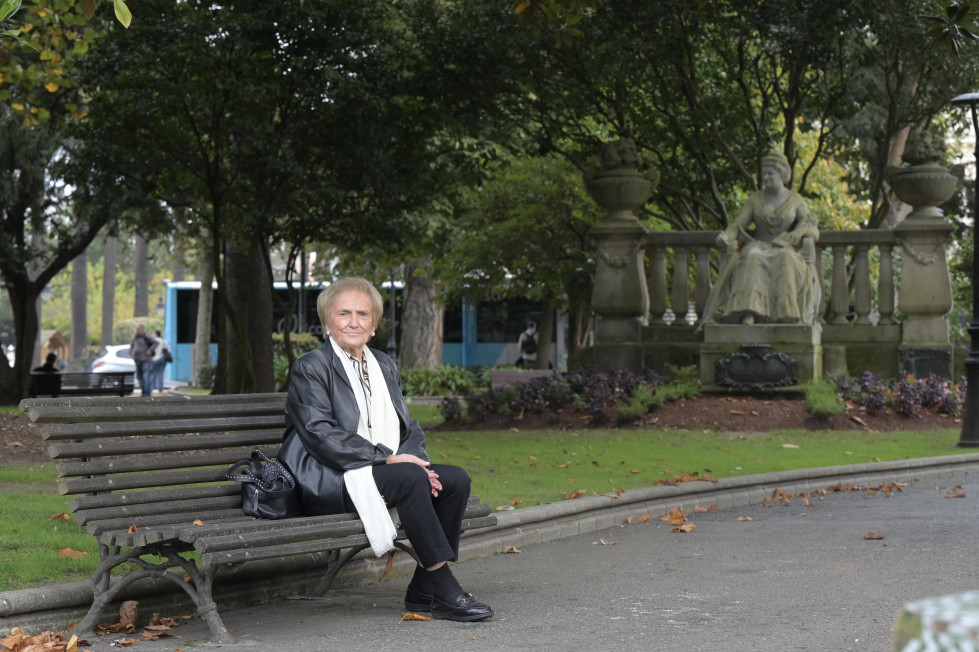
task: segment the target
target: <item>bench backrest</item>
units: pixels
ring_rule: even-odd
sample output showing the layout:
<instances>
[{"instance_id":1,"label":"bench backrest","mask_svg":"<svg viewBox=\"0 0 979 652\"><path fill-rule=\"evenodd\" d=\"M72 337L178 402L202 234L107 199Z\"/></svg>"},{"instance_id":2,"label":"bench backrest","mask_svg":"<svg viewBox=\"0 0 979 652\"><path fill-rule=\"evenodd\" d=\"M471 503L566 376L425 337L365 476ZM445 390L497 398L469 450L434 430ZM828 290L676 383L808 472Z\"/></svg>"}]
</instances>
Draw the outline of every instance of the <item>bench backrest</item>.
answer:
<instances>
[{"instance_id":1,"label":"bench backrest","mask_svg":"<svg viewBox=\"0 0 979 652\"><path fill-rule=\"evenodd\" d=\"M167 521L167 514L199 513L202 522L240 516L240 484L226 480L225 471L230 464L249 457L252 450L261 449L271 457L277 454L285 425L285 393L210 396L169 396L137 398L93 398L25 399L19 406L34 422L47 426L48 456L57 462L59 493L73 497L67 502L77 521L96 534L107 529Z\"/></svg>"},{"instance_id":2,"label":"bench backrest","mask_svg":"<svg viewBox=\"0 0 979 652\"><path fill-rule=\"evenodd\" d=\"M45 395L54 396L65 394L81 395L90 394L115 394L122 396L134 393L134 372L106 372L102 373L88 372L63 372L59 373L31 372L30 377L30 392L32 397Z\"/></svg>"}]
</instances>

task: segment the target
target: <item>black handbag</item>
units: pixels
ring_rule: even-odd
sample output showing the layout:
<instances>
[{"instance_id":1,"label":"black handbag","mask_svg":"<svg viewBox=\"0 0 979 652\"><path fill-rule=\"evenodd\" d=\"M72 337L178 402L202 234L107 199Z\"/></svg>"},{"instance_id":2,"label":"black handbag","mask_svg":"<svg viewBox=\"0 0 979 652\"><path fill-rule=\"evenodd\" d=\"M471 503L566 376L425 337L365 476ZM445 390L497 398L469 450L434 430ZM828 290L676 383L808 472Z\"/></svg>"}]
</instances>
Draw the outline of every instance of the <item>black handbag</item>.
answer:
<instances>
[{"instance_id":1,"label":"black handbag","mask_svg":"<svg viewBox=\"0 0 979 652\"><path fill-rule=\"evenodd\" d=\"M294 477L276 458L269 458L261 450L254 450L250 459L240 461L232 465L226 472L228 479L242 483L242 509L245 514L262 519L280 519L301 514L301 507Z\"/></svg>"}]
</instances>

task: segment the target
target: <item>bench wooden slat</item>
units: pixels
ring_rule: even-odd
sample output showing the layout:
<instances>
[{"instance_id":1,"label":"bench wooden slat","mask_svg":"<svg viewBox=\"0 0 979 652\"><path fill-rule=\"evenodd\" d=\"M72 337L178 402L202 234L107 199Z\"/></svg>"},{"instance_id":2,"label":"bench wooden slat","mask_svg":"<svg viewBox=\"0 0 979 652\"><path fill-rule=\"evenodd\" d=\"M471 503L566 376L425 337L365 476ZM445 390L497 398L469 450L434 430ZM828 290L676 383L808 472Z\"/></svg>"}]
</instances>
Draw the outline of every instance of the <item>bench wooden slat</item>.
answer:
<instances>
[{"instance_id":1,"label":"bench wooden slat","mask_svg":"<svg viewBox=\"0 0 979 652\"><path fill-rule=\"evenodd\" d=\"M226 468L201 469L181 470L162 473L153 473L148 471L144 475L152 475L152 478L140 477L144 474L134 474L122 476L109 476L90 478L77 478L59 481L58 486L60 495L69 495L83 493L90 493L151 487L159 487L225 481L226 477Z\"/></svg>"},{"instance_id":2,"label":"bench wooden slat","mask_svg":"<svg viewBox=\"0 0 979 652\"><path fill-rule=\"evenodd\" d=\"M50 459L62 459L74 457L89 458L99 456L135 455L146 453L162 453L193 450L205 450L223 448L230 446L241 447L254 447L272 443L282 443L282 430L254 430L254 431L208 435L191 434L183 436L161 436L150 439L103 439L91 440L81 443L60 443L47 446Z\"/></svg>"},{"instance_id":3,"label":"bench wooden slat","mask_svg":"<svg viewBox=\"0 0 979 652\"><path fill-rule=\"evenodd\" d=\"M221 465L228 466L249 457L252 448L242 448L237 450L220 450L202 453L195 452L174 456L135 456L131 458L103 459L81 462L64 462L57 465L58 477L68 477L117 474L143 472L168 469L185 469ZM155 476L150 476L138 486L158 486L152 482ZM265 451L270 457L277 453L278 447ZM114 486L109 485L105 490L112 490ZM173 482L160 483L172 486Z\"/></svg>"},{"instance_id":4,"label":"bench wooden slat","mask_svg":"<svg viewBox=\"0 0 979 652\"><path fill-rule=\"evenodd\" d=\"M123 505L130 505L184 500L219 496L240 495L240 484L227 484L170 489L158 489L154 491L139 491L119 493L106 493L80 496L68 499L67 503L72 512L77 514L84 511Z\"/></svg>"},{"instance_id":5,"label":"bench wooden slat","mask_svg":"<svg viewBox=\"0 0 979 652\"><path fill-rule=\"evenodd\" d=\"M280 414L284 408L285 394L257 394L253 400L249 400L249 395L234 395L230 398L223 396L177 396L130 398L81 397L69 399L24 399L19 406L36 424L97 422L157 420L271 414Z\"/></svg>"},{"instance_id":6,"label":"bench wooden slat","mask_svg":"<svg viewBox=\"0 0 979 652\"><path fill-rule=\"evenodd\" d=\"M126 518L116 518L97 521L91 521L86 524L86 530L107 545L131 546L140 544L133 543L133 534L144 535L148 532L155 532L168 539L178 540L180 530L191 525L193 520L200 520L203 524L237 520L244 521L252 519L238 509L212 511L203 511L188 520L185 514L179 519L172 515L156 515ZM136 526L136 533L128 533L131 526Z\"/></svg>"},{"instance_id":7,"label":"bench wooden slat","mask_svg":"<svg viewBox=\"0 0 979 652\"><path fill-rule=\"evenodd\" d=\"M276 414L264 415L260 414L252 416L226 417L214 416L197 419L185 419L181 420L169 419L154 421L148 419L140 423L137 430L130 421L115 422L57 423L47 424L44 440L71 440L125 436L132 436L135 430L141 436L268 429L283 432L286 422L284 414Z\"/></svg>"},{"instance_id":8,"label":"bench wooden slat","mask_svg":"<svg viewBox=\"0 0 979 652\"><path fill-rule=\"evenodd\" d=\"M217 509L236 509L241 507L241 495L232 495L196 498L189 500L155 502L151 503L120 505L109 507L82 510L76 513L76 520L82 525L91 520L104 520L115 516L119 517L144 516L156 514L184 514Z\"/></svg>"},{"instance_id":9,"label":"bench wooden slat","mask_svg":"<svg viewBox=\"0 0 979 652\"><path fill-rule=\"evenodd\" d=\"M202 554L202 567L207 568L215 564L237 563L267 559L283 556L289 556L319 552L325 549L339 549L365 546L368 542L365 533L326 540L315 540L251 547L243 547L249 540L243 541L243 546L238 549L225 550ZM495 516L463 520L463 531L496 525ZM397 539L403 540L405 535L403 530L398 530ZM202 544L202 540L195 543L195 549Z\"/></svg>"}]
</instances>

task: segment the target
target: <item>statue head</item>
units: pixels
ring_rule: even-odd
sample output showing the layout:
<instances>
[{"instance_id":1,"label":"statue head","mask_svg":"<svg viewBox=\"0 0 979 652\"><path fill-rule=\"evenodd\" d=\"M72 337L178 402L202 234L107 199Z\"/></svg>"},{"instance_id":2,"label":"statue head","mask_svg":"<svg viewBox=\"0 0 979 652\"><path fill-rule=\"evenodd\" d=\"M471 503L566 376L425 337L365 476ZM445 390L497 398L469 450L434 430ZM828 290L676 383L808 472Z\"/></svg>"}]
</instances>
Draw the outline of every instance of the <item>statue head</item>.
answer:
<instances>
[{"instance_id":1,"label":"statue head","mask_svg":"<svg viewBox=\"0 0 979 652\"><path fill-rule=\"evenodd\" d=\"M791 168L786 156L778 152L772 152L762 157L761 161L762 167L769 166L773 167L778 170L784 183L787 185L791 178Z\"/></svg>"}]
</instances>

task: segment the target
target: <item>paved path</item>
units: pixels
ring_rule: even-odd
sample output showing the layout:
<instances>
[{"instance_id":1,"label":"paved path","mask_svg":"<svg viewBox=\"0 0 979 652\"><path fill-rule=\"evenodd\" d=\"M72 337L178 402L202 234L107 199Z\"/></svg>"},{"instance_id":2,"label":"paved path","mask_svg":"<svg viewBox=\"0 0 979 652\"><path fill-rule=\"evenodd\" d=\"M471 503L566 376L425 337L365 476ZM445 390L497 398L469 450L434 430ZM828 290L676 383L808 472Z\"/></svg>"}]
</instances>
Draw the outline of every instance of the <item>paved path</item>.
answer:
<instances>
[{"instance_id":1,"label":"paved path","mask_svg":"<svg viewBox=\"0 0 979 652\"><path fill-rule=\"evenodd\" d=\"M891 651L893 626L900 607L909 601L979 588L979 474L963 474L947 478L906 481L903 491L869 493L856 491L808 497L809 506L799 497L766 506L734 506L707 513L688 514L696 530L680 534L656 518L640 525L641 506L627 528L615 527L521 547L520 554L496 554L455 565L455 572L466 588L495 607L497 617L482 623L400 622L406 577L332 593L325 598L295 599L268 605L224 612L225 624L239 638L235 644L210 644L205 626L198 620L173 630L181 639L137 643L131 650L157 652L203 647L308 652L331 650L409 651L414 650L559 650L660 651L697 650L769 652ZM120 649L109 645L118 635L88 646L98 652ZM885 535L883 539L865 540L869 532Z\"/></svg>"}]
</instances>

